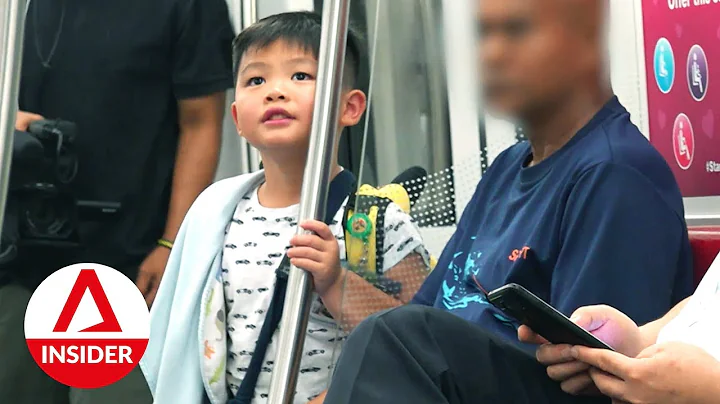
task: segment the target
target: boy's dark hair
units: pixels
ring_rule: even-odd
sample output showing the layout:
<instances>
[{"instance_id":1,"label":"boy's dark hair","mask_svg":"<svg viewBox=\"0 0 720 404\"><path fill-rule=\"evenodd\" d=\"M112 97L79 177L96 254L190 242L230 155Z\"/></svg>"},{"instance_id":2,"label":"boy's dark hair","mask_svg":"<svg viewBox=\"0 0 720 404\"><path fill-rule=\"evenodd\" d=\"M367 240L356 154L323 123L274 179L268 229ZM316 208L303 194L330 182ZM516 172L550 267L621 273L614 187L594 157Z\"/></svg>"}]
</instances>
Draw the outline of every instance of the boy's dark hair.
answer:
<instances>
[{"instance_id":1,"label":"boy's dark hair","mask_svg":"<svg viewBox=\"0 0 720 404\"><path fill-rule=\"evenodd\" d=\"M290 12L273 15L264 18L241 32L233 42L233 66L235 79L237 83L241 59L249 49L261 49L269 46L279 40L298 46L305 50L310 51L317 61L319 54L322 17L314 12L300 11L302 12ZM362 46L362 38L353 27L348 26L346 52L344 64L344 75L342 82L345 87L356 88L358 80L358 73L360 69Z\"/></svg>"}]
</instances>

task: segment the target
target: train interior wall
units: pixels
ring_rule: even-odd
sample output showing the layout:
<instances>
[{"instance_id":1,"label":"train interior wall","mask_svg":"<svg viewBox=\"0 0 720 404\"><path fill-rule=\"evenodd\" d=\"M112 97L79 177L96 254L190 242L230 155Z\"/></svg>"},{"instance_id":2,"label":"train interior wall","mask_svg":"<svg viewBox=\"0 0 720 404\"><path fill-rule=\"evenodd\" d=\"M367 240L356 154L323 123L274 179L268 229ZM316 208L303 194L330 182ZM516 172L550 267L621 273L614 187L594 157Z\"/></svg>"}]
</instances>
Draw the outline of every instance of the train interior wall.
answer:
<instances>
[{"instance_id":1,"label":"train interior wall","mask_svg":"<svg viewBox=\"0 0 720 404\"><path fill-rule=\"evenodd\" d=\"M471 11L474 0L395 0L391 2L375 0L356 0L351 3L351 22L366 38L370 49L362 63L359 81L366 92L370 89L368 120L345 132L341 144L340 163L358 175L362 183L385 184L406 168L416 165L446 180L434 183L442 191L450 190L451 197L422 229L430 250L437 254L453 232L455 221L464 207L483 171L501 151L523 138L522 129L484 113L479 95L470 90L476 83L471 75L473 61L466 49L471 43L465 36L472 31ZM641 7L642 0L611 0L609 36L609 68L615 93L630 112L632 120L647 137L649 131ZM236 175L242 171L238 158L240 143L228 112L226 120L218 179ZM720 224L720 197L685 198L688 223L694 225ZM258 2L258 18L284 11L321 9L323 0L263 0ZM240 28L242 0L227 0L236 29ZM229 91L228 103L233 99Z\"/></svg>"}]
</instances>

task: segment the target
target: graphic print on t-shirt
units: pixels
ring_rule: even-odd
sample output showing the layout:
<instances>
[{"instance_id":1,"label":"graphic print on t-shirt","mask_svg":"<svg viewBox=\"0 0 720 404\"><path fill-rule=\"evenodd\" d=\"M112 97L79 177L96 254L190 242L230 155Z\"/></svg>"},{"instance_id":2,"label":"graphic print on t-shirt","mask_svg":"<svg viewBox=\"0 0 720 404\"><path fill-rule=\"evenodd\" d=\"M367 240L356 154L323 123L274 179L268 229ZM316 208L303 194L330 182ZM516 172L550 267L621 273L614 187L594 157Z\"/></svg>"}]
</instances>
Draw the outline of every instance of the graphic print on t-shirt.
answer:
<instances>
[{"instance_id":1,"label":"graphic print on t-shirt","mask_svg":"<svg viewBox=\"0 0 720 404\"><path fill-rule=\"evenodd\" d=\"M486 291L481 291L482 286L477 277L481 270L482 263L480 261L483 255L482 251L472 251L469 253L459 252L455 253L450 261L448 269L453 274L442 281L442 303L446 309L451 311L465 309L472 305L477 305L488 306L494 316L503 323L512 325L513 321L499 312L489 303L485 294ZM473 236L469 240L475 241L477 237Z\"/></svg>"},{"instance_id":2,"label":"graphic print on t-shirt","mask_svg":"<svg viewBox=\"0 0 720 404\"><path fill-rule=\"evenodd\" d=\"M477 262L482 255L482 252L472 252L468 254L463 267L456 262L456 259L466 255L462 252L458 252L454 256L449 265L449 269L454 273L452 277L454 284L450 286L447 279L443 281L443 303L448 310L452 310L462 308L467 308L471 303L485 304L489 304L484 295L476 289L474 290L469 290L467 283L472 277L477 275L480 269Z\"/></svg>"}]
</instances>

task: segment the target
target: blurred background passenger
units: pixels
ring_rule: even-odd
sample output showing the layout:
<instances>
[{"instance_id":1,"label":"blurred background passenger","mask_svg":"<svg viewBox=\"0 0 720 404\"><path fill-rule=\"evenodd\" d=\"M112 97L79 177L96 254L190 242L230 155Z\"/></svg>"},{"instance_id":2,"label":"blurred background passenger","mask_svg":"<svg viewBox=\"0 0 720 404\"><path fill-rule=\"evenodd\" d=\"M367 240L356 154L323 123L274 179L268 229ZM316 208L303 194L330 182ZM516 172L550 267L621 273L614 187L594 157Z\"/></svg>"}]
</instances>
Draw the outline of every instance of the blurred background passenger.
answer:
<instances>
[{"instance_id":1,"label":"blurred background passenger","mask_svg":"<svg viewBox=\"0 0 720 404\"><path fill-rule=\"evenodd\" d=\"M109 0L100 2L84 0L33 0L29 5L25 27L22 70L16 130L27 131L32 123L51 118L75 123L79 167L72 191L79 200L121 203L118 214L81 223L79 227L80 246L76 248L36 246L18 248L19 255L0 271L0 397L0 403L35 403L152 403L152 399L139 367L117 384L98 390L69 390L45 376L30 356L23 337L23 316L31 293L49 273L71 263L96 262L115 267L136 282L150 305L168 259L172 242L191 203L214 178L219 155L226 90L232 88L231 47L233 33L225 0Z\"/></svg>"}]
</instances>

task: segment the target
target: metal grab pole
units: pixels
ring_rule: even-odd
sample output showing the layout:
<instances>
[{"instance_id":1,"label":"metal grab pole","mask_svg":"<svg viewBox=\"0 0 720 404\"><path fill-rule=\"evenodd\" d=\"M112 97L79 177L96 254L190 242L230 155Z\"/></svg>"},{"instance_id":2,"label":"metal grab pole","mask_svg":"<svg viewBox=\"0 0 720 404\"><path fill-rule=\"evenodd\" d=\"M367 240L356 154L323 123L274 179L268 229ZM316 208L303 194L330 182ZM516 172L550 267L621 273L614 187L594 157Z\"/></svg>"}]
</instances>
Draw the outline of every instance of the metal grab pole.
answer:
<instances>
[{"instance_id":1,"label":"metal grab pole","mask_svg":"<svg viewBox=\"0 0 720 404\"><path fill-rule=\"evenodd\" d=\"M11 164L14 131L18 96L21 61L23 44L24 24L26 5L26 0L5 0L0 3L0 229L2 228L5 210Z\"/></svg>"},{"instance_id":2,"label":"metal grab pole","mask_svg":"<svg viewBox=\"0 0 720 404\"><path fill-rule=\"evenodd\" d=\"M342 77L346 47L349 12L349 0L335 0L324 2L318 72L316 81L315 102L309 146L302 187L299 217L299 222L309 219L323 219L325 212L334 144L337 136ZM269 394L269 404L290 404L293 400L308 321L312 292L312 279L308 273L293 266L290 271L282 319L280 325L277 356L275 362Z\"/></svg>"},{"instance_id":3,"label":"metal grab pole","mask_svg":"<svg viewBox=\"0 0 720 404\"><path fill-rule=\"evenodd\" d=\"M257 0L238 0L238 4L237 11L237 19L236 21L239 33L246 29L257 21ZM240 166L241 174L244 174L256 171L260 164L254 161L259 159L253 159L252 155L258 153L257 150L250 146L250 145L244 137L240 136L239 147L240 145Z\"/></svg>"},{"instance_id":4,"label":"metal grab pole","mask_svg":"<svg viewBox=\"0 0 720 404\"><path fill-rule=\"evenodd\" d=\"M241 0L241 14L242 18L241 21L243 30L247 28L257 22L258 18L257 9L257 0Z\"/></svg>"},{"instance_id":5,"label":"metal grab pole","mask_svg":"<svg viewBox=\"0 0 720 404\"><path fill-rule=\"evenodd\" d=\"M256 23L258 19L257 0L241 0L242 14L242 28L243 30ZM260 166L260 158L259 151L250 145L243 137L241 141L245 144L246 156L245 156L248 160L248 172L254 172L258 170Z\"/></svg>"}]
</instances>

